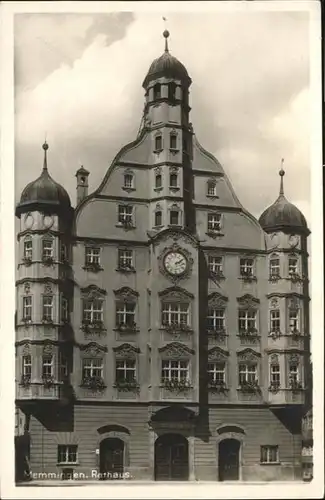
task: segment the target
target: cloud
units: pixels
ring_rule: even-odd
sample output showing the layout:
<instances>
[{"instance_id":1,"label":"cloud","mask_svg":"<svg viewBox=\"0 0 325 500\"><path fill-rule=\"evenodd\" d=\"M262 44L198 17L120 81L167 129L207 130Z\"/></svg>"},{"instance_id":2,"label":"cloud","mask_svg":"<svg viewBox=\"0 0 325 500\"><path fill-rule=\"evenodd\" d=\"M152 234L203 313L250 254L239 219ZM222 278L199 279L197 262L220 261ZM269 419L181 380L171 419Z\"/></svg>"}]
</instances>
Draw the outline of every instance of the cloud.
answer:
<instances>
[{"instance_id":1,"label":"cloud","mask_svg":"<svg viewBox=\"0 0 325 500\"><path fill-rule=\"evenodd\" d=\"M287 197L302 201L307 211L309 206L309 124L307 120L310 105L309 86L309 47L308 15L300 12L219 13L167 13L171 52L185 64L193 81L191 89L191 119L199 141L221 161L241 201L254 215L258 215L277 197L279 181L277 174L281 158L285 158ZM106 15L98 17L73 15L60 24L54 15L49 16L46 25L30 16L22 22L29 44L17 43L16 152L16 192L18 196L25 184L39 173L42 161L41 145L46 130L50 146L49 157L50 170L57 181L64 184L75 201L75 172L81 163L91 172L90 181L92 190L97 187L119 148L136 137L140 123L144 100L142 82L152 60L163 52L162 17L153 13L137 13L125 18L108 19ZM39 38L58 47L55 64L46 67L35 61L39 54L35 40ZM110 29L118 35L113 39L108 34Z\"/></svg>"}]
</instances>

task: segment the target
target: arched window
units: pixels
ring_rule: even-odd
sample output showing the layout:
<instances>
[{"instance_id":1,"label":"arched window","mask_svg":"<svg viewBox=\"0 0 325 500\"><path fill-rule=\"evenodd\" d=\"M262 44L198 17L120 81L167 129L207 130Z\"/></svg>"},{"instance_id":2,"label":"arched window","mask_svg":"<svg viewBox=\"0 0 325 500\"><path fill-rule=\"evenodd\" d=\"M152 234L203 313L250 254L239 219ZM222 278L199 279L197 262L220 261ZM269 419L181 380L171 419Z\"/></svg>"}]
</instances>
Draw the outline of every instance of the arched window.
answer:
<instances>
[{"instance_id":1,"label":"arched window","mask_svg":"<svg viewBox=\"0 0 325 500\"><path fill-rule=\"evenodd\" d=\"M155 138L155 151L161 151L162 149L162 137L161 135L157 135Z\"/></svg>"},{"instance_id":2,"label":"arched window","mask_svg":"<svg viewBox=\"0 0 325 500\"><path fill-rule=\"evenodd\" d=\"M124 175L124 188L127 189L133 189L134 187L134 177L133 173L129 172L126 172Z\"/></svg>"},{"instance_id":3,"label":"arched window","mask_svg":"<svg viewBox=\"0 0 325 500\"><path fill-rule=\"evenodd\" d=\"M207 195L210 196L216 196L217 192L216 187L216 182L213 180L209 180L207 183Z\"/></svg>"},{"instance_id":4,"label":"arched window","mask_svg":"<svg viewBox=\"0 0 325 500\"><path fill-rule=\"evenodd\" d=\"M174 82L170 82L168 85L168 97L170 100L174 100L176 97L176 84Z\"/></svg>"},{"instance_id":5,"label":"arched window","mask_svg":"<svg viewBox=\"0 0 325 500\"><path fill-rule=\"evenodd\" d=\"M154 92L154 99L160 99L161 97L161 85L160 83L156 83L154 86L153 90Z\"/></svg>"}]
</instances>

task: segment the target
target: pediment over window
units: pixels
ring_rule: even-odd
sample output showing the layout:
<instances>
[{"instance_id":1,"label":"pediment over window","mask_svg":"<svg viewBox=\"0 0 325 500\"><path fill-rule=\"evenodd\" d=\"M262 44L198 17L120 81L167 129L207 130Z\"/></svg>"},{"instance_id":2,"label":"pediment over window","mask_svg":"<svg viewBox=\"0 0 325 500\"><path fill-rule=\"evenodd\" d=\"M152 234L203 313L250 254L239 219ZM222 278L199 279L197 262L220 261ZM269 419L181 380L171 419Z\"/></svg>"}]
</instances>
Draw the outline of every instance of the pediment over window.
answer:
<instances>
[{"instance_id":1,"label":"pediment over window","mask_svg":"<svg viewBox=\"0 0 325 500\"><path fill-rule=\"evenodd\" d=\"M23 348L22 353L24 355L30 355L31 353L31 345L28 343L26 343Z\"/></svg>"},{"instance_id":2,"label":"pediment over window","mask_svg":"<svg viewBox=\"0 0 325 500\"><path fill-rule=\"evenodd\" d=\"M248 348L237 352L237 356L239 360L244 361L255 361L262 356L261 355L261 354L253 350L253 349Z\"/></svg>"},{"instance_id":3,"label":"pediment over window","mask_svg":"<svg viewBox=\"0 0 325 500\"><path fill-rule=\"evenodd\" d=\"M84 345L80 345L80 350L84 352L86 354L90 356L96 356L100 355L105 352L107 352L107 347L102 346L95 342L91 342L89 343Z\"/></svg>"},{"instance_id":4,"label":"pediment over window","mask_svg":"<svg viewBox=\"0 0 325 500\"><path fill-rule=\"evenodd\" d=\"M257 306L260 302L260 300L249 294L246 294L242 296L237 298L237 300L239 304L241 307L250 308L256 308Z\"/></svg>"},{"instance_id":5,"label":"pediment over window","mask_svg":"<svg viewBox=\"0 0 325 500\"><path fill-rule=\"evenodd\" d=\"M109 425L105 425L97 429L97 432L100 434L114 433L118 433L130 435L130 433L129 429L123 426L116 424L113 424Z\"/></svg>"},{"instance_id":6,"label":"pediment over window","mask_svg":"<svg viewBox=\"0 0 325 500\"><path fill-rule=\"evenodd\" d=\"M214 347L208 351L208 360L211 361L225 361L229 355L229 353L221 348L219 347Z\"/></svg>"},{"instance_id":7,"label":"pediment over window","mask_svg":"<svg viewBox=\"0 0 325 500\"><path fill-rule=\"evenodd\" d=\"M289 355L289 362L299 364L300 360L300 358L299 354L295 353Z\"/></svg>"},{"instance_id":8,"label":"pediment over window","mask_svg":"<svg viewBox=\"0 0 325 500\"><path fill-rule=\"evenodd\" d=\"M106 295L107 294L106 290L100 288L93 284L81 289L81 294L82 294L84 298L92 299L93 298L102 297Z\"/></svg>"},{"instance_id":9,"label":"pediment over window","mask_svg":"<svg viewBox=\"0 0 325 500\"><path fill-rule=\"evenodd\" d=\"M231 433L236 434L245 434L245 430L240 426L236 424L231 424L224 424L217 428L217 434L219 435Z\"/></svg>"},{"instance_id":10,"label":"pediment over window","mask_svg":"<svg viewBox=\"0 0 325 500\"><path fill-rule=\"evenodd\" d=\"M225 307L227 302L228 302L228 298L217 292L212 292L214 293L209 294L208 299L208 305L211 306L216 306Z\"/></svg>"},{"instance_id":11,"label":"pediment over window","mask_svg":"<svg viewBox=\"0 0 325 500\"><path fill-rule=\"evenodd\" d=\"M196 352L185 345L184 345L178 342L172 342L163 347L159 348L159 352L163 354L165 358L172 358L176 359L183 358L189 358L189 356L194 354Z\"/></svg>"},{"instance_id":12,"label":"pediment over window","mask_svg":"<svg viewBox=\"0 0 325 500\"><path fill-rule=\"evenodd\" d=\"M131 300L134 301L139 295L140 294L136 291L130 288L125 286L115 290L113 290L116 297L122 300L129 301L127 300Z\"/></svg>"},{"instance_id":13,"label":"pediment over window","mask_svg":"<svg viewBox=\"0 0 325 500\"><path fill-rule=\"evenodd\" d=\"M125 343L117 347L114 347L113 350L115 353L117 357L126 358L135 358L136 354L140 353L140 349L131 345L132 344Z\"/></svg>"},{"instance_id":14,"label":"pediment over window","mask_svg":"<svg viewBox=\"0 0 325 500\"><path fill-rule=\"evenodd\" d=\"M271 354L271 356L269 358L270 364L279 364L279 355L274 353L275 354Z\"/></svg>"},{"instance_id":15,"label":"pediment over window","mask_svg":"<svg viewBox=\"0 0 325 500\"><path fill-rule=\"evenodd\" d=\"M273 309L279 309L279 299L276 297L272 297L270 301L270 307Z\"/></svg>"},{"instance_id":16,"label":"pediment over window","mask_svg":"<svg viewBox=\"0 0 325 500\"><path fill-rule=\"evenodd\" d=\"M159 291L159 296L163 299L165 300L170 299L175 300L187 298L194 299L194 295L186 290L180 287L176 286L172 286L168 288L160 292Z\"/></svg>"}]
</instances>

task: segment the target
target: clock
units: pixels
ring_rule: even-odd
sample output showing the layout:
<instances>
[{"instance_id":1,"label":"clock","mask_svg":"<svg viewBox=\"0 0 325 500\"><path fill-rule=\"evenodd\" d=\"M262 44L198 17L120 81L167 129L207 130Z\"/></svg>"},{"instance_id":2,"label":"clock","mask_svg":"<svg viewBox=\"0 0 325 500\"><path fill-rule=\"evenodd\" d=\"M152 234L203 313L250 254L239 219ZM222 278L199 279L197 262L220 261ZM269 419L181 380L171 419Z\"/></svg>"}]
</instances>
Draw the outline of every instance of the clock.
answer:
<instances>
[{"instance_id":1,"label":"clock","mask_svg":"<svg viewBox=\"0 0 325 500\"><path fill-rule=\"evenodd\" d=\"M52 216L48 215L44 215L43 218L43 223L44 227L48 228L51 227L54 221Z\"/></svg>"},{"instance_id":2,"label":"clock","mask_svg":"<svg viewBox=\"0 0 325 500\"><path fill-rule=\"evenodd\" d=\"M26 213L25 220L25 227L26 229L30 229L33 225L34 221L33 217L29 212L27 215Z\"/></svg>"},{"instance_id":3,"label":"clock","mask_svg":"<svg viewBox=\"0 0 325 500\"><path fill-rule=\"evenodd\" d=\"M164 258L164 266L166 270L169 274L179 276L183 274L186 270L188 265L187 257L186 259L185 255L178 251L171 251L166 254Z\"/></svg>"}]
</instances>

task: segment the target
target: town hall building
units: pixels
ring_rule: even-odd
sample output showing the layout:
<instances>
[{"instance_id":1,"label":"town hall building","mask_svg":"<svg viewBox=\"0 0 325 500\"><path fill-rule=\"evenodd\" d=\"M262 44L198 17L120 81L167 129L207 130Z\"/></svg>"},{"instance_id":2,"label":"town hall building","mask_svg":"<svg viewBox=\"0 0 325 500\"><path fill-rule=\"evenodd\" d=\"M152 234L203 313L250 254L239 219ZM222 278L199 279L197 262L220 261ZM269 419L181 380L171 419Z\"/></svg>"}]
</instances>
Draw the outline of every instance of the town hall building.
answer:
<instances>
[{"instance_id":1,"label":"town hall building","mask_svg":"<svg viewBox=\"0 0 325 500\"><path fill-rule=\"evenodd\" d=\"M285 198L284 169L280 170L279 193L274 193L275 202L256 220L240 203L220 162L199 144L190 121L189 91L192 81L184 65L169 53L168 34L165 30L165 52L152 63L144 79L145 105L143 124L137 138L118 152L97 190L88 194L89 171L82 167L76 172L76 205L73 209L68 192L51 177L51 156L48 143L43 144L44 164L39 177L25 186L15 212L19 220L16 293L16 479L29 473L78 478L118 478L122 480L191 481L301 480L312 476L312 438L309 431L308 454L303 440L302 423L311 410L311 380L307 238L310 233L304 215Z\"/></svg>"}]
</instances>

